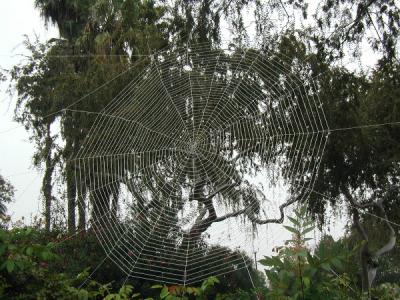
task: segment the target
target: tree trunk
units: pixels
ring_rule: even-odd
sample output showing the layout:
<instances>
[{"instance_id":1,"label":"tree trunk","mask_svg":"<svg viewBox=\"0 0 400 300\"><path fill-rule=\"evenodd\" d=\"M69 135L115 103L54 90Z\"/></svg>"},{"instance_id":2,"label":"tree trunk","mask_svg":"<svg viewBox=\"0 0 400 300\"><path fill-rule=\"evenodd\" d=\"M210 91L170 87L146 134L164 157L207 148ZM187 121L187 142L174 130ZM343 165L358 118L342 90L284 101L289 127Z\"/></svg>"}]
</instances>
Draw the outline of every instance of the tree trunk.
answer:
<instances>
[{"instance_id":1,"label":"tree trunk","mask_svg":"<svg viewBox=\"0 0 400 300\"><path fill-rule=\"evenodd\" d=\"M375 279L378 267L378 260L380 256L392 250L396 243L396 235L394 230L388 219L386 212L383 206L383 199L379 199L377 202L372 201L366 204L361 205L354 199L347 187L341 187L341 189L346 198L351 205L353 217L353 222L364 243L360 251L360 257L362 272L362 288L364 292L369 292ZM367 233L360 221L359 213L359 209L364 209L373 206L378 208L381 214L382 220L384 221L389 233L389 240L380 248L374 252L370 251L369 238Z\"/></svg>"},{"instance_id":2,"label":"tree trunk","mask_svg":"<svg viewBox=\"0 0 400 300\"><path fill-rule=\"evenodd\" d=\"M80 191L78 197L78 230L80 231L84 231L86 228L86 188L85 184L80 183Z\"/></svg>"},{"instance_id":3,"label":"tree trunk","mask_svg":"<svg viewBox=\"0 0 400 300\"><path fill-rule=\"evenodd\" d=\"M92 216L92 227L96 230L101 230L105 227L109 227L113 225L113 223L110 217L110 198L112 194L110 190L106 187L97 187L91 194Z\"/></svg>"},{"instance_id":4,"label":"tree trunk","mask_svg":"<svg viewBox=\"0 0 400 300\"><path fill-rule=\"evenodd\" d=\"M50 232L51 218L51 209L53 196L52 195L52 176L54 169L55 163L52 159L52 141L50 129L50 123L48 123L46 127L45 154L45 171L44 176L42 182L42 193L44 198L45 206L45 210L44 214L45 220L45 228L46 232Z\"/></svg>"},{"instance_id":5,"label":"tree trunk","mask_svg":"<svg viewBox=\"0 0 400 300\"><path fill-rule=\"evenodd\" d=\"M68 221L68 232L71 234L76 231L76 218L77 194L77 190L81 184L80 182L78 187L75 181L75 168L74 164L70 161L73 156L78 152L80 145L78 138L75 135L74 137L68 136L66 139L65 153L66 165L65 170L66 174L67 192L67 199ZM76 129L72 128L68 128L71 132Z\"/></svg>"},{"instance_id":6,"label":"tree trunk","mask_svg":"<svg viewBox=\"0 0 400 300\"><path fill-rule=\"evenodd\" d=\"M112 199L111 206L110 211L111 209L111 219L115 221L116 223L118 216L118 209L119 205L118 201L119 195L119 187L116 183L116 185L113 185Z\"/></svg>"},{"instance_id":7,"label":"tree trunk","mask_svg":"<svg viewBox=\"0 0 400 300\"><path fill-rule=\"evenodd\" d=\"M353 208L352 210L354 227L355 226L357 231L360 235L364 243L360 250L361 277L362 285L362 289L364 292L369 291L370 287L370 281L369 271L372 259L372 255L369 250L369 239L367 234L362 225L360 224L359 213L357 208Z\"/></svg>"},{"instance_id":8,"label":"tree trunk","mask_svg":"<svg viewBox=\"0 0 400 300\"><path fill-rule=\"evenodd\" d=\"M66 167L66 171L67 193L67 199L68 221L68 232L69 234L73 234L75 232L76 228L76 220L75 216L76 202L76 188L74 178L74 174L73 169L70 163L67 160Z\"/></svg>"}]
</instances>

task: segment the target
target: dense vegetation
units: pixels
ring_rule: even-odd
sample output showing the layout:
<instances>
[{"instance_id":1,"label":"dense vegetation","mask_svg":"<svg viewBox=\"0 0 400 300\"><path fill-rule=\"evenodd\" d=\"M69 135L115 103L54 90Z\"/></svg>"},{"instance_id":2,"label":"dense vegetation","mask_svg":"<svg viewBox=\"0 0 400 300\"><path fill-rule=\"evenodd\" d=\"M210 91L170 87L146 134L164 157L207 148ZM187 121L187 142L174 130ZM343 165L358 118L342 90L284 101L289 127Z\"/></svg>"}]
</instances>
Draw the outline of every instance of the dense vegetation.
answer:
<instances>
[{"instance_id":1,"label":"dense vegetation","mask_svg":"<svg viewBox=\"0 0 400 300\"><path fill-rule=\"evenodd\" d=\"M364 1L323 1L310 17L307 1L272 1L267 3L255 0L214 1L206 0L184 1L98 0L36 0L35 4L45 22L56 24L61 37L42 43L26 40L26 47L32 52L27 60L8 71L11 91L17 94L15 117L29 132L36 149L33 158L34 165L44 171L42 181L43 219L30 227L10 226L4 205L13 199L14 190L9 182L0 177L0 212L3 222L0 238L0 295L6 298L27 299L125 299L147 297L166 299L255 299L256 295L261 299L358 299L362 298L395 299L399 297L400 260L396 235L400 221L399 207L400 99L400 73L398 55L400 10L395 0ZM105 256L94 235L91 220L96 218L86 208L102 201L108 203L105 213L118 214L118 196L110 194L104 200L95 193L81 191L83 185L76 182L70 158L76 156L97 116L81 112L99 112L137 75L149 64L149 55L160 49L174 49L187 43L201 43L211 49L219 49L224 34L220 24L223 20L232 28L232 44L250 48L255 52L269 51L284 63L302 68L303 73L313 77L331 130L313 189L286 228L294 235L273 257L266 257L259 262L265 266L266 283L263 274L251 267L254 289L245 270L217 278L211 277L199 287L159 286L144 280L131 280L127 282L116 266L107 260L99 272L92 272ZM348 231L339 242L325 235L314 250L307 246L307 234L316 227L326 227L330 217L327 212L330 205L337 214L345 208L348 212ZM378 60L372 69L366 71L361 63L353 69L345 67L348 61L360 61L363 49L372 48ZM245 25L247 8L254 12L256 44L248 45L249 32ZM203 201L210 214L213 207L202 192L206 186L193 186L193 198ZM216 190L228 205L234 205L233 195L223 188ZM143 180L143 195L134 195L139 199L157 189ZM255 190L243 189L238 193L256 195ZM240 155L251 160L250 154L239 148ZM63 187L66 192L61 198L56 187ZM257 222L257 216L247 216L250 222ZM299 192L295 185L291 190L294 196ZM217 218L207 220L207 229ZM305 176L299 172L296 176L299 180ZM220 182L214 182L214 186L225 186ZM159 188L166 182L157 182Z\"/></svg>"}]
</instances>

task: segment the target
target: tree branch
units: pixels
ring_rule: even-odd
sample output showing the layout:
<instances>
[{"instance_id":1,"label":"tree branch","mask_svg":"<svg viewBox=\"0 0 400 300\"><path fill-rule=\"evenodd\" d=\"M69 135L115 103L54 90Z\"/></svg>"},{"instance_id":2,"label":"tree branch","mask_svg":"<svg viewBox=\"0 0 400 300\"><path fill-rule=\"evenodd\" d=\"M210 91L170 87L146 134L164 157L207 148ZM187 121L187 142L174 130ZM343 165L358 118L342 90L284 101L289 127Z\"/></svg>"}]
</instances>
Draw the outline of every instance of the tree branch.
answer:
<instances>
[{"instance_id":1,"label":"tree branch","mask_svg":"<svg viewBox=\"0 0 400 300\"><path fill-rule=\"evenodd\" d=\"M375 256L379 257L380 256L392 250L394 247L396 243L396 235L395 231L389 221L385 210L382 203L383 203L383 199L377 202L376 205L379 209L382 215L386 225L389 229L390 233L389 241L383 246L375 252Z\"/></svg>"},{"instance_id":2,"label":"tree branch","mask_svg":"<svg viewBox=\"0 0 400 300\"><path fill-rule=\"evenodd\" d=\"M210 200L214 197L219 193L229 188L232 188L238 185L237 183L232 183L234 184L230 183L232 184L225 184L216 189L216 190L207 196L204 200L206 201Z\"/></svg>"},{"instance_id":3,"label":"tree branch","mask_svg":"<svg viewBox=\"0 0 400 300\"><path fill-rule=\"evenodd\" d=\"M363 290L366 291L370 289L376 276L378 266L377 259L382 255L392 250L396 243L396 234L388 219L386 212L383 206L383 199L379 199L378 201L374 201L361 205L354 199L347 187L341 185L341 191L352 206L353 222L357 230L364 242L360 253L361 257L362 279ZM358 209L364 209L372 206L376 206L382 214L382 218L389 230L390 234L388 242L372 254L369 247L369 238L367 233L360 221Z\"/></svg>"},{"instance_id":4,"label":"tree branch","mask_svg":"<svg viewBox=\"0 0 400 300\"><path fill-rule=\"evenodd\" d=\"M252 221L258 224L277 223L282 223L284 219L284 208L298 201L299 199L299 197L292 197L286 202L279 206L280 213L280 217L278 218L272 218L263 220L256 218L253 216L248 215L251 221Z\"/></svg>"}]
</instances>

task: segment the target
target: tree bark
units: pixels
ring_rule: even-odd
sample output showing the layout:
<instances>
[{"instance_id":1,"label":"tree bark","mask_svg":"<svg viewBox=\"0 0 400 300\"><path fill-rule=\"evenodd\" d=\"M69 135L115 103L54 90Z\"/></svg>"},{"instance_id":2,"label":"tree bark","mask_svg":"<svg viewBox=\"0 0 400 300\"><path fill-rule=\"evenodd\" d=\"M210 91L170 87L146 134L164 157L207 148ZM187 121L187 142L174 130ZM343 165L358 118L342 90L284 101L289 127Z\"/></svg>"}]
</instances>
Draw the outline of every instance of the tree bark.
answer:
<instances>
[{"instance_id":1,"label":"tree bark","mask_svg":"<svg viewBox=\"0 0 400 300\"><path fill-rule=\"evenodd\" d=\"M46 136L44 153L45 155L45 171L42 182L42 193L44 198L45 206L45 211L44 215L45 219L45 228L46 232L50 232L51 222L51 209L53 197L52 194L52 175L54 170L55 164L52 158L52 149L53 141L51 137L50 124L49 122L46 126Z\"/></svg>"},{"instance_id":2,"label":"tree bark","mask_svg":"<svg viewBox=\"0 0 400 300\"><path fill-rule=\"evenodd\" d=\"M66 161L66 171L67 193L67 200L68 222L68 232L69 234L73 234L75 232L76 228L76 216L75 212L76 206L76 187L74 179L74 171L72 167L70 162Z\"/></svg>"},{"instance_id":3,"label":"tree bark","mask_svg":"<svg viewBox=\"0 0 400 300\"><path fill-rule=\"evenodd\" d=\"M379 264L377 263L380 256L392 250L396 243L396 234L388 219L386 212L383 205L383 199L379 199L378 201L374 201L361 205L354 199L347 187L342 186L341 189L347 200L351 204L353 217L353 222L364 243L360 251L360 259L362 271L362 288L364 292L369 292L374 282ZM359 213L359 209L367 208L373 206L378 208L389 232L389 240L380 248L374 252L371 251L367 232L360 221Z\"/></svg>"},{"instance_id":4,"label":"tree bark","mask_svg":"<svg viewBox=\"0 0 400 300\"><path fill-rule=\"evenodd\" d=\"M86 228L86 196L87 196L86 192L86 188L85 184L80 183L80 191L78 197L78 230L80 231L84 231Z\"/></svg>"}]
</instances>

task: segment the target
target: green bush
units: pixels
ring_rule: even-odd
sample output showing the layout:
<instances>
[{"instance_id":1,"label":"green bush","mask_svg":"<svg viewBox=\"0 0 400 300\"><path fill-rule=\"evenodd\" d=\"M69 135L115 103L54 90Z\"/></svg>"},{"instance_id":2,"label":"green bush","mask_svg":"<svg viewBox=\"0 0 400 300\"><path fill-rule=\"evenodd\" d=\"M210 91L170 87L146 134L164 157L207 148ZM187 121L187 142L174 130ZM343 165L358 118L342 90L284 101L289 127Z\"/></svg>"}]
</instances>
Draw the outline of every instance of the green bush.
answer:
<instances>
[{"instance_id":1,"label":"green bush","mask_svg":"<svg viewBox=\"0 0 400 300\"><path fill-rule=\"evenodd\" d=\"M306 212L306 208L302 207L295 214L295 218L288 217L292 226L284 226L294 237L290 240L286 241L285 246L280 248L278 254L270 257L267 256L259 262L268 268L265 270L269 283L268 291L266 294L267 299L311 299L316 300L321 299L359 299L359 294L358 290L354 285L353 278L345 272L345 266L354 256L357 250L347 251L338 251L339 249L335 242L328 247L322 242L313 254L306 246L306 242L312 239L306 237L315 227L313 220L307 217Z\"/></svg>"},{"instance_id":2,"label":"green bush","mask_svg":"<svg viewBox=\"0 0 400 300\"><path fill-rule=\"evenodd\" d=\"M68 264L74 260L74 255L78 255L80 263L86 262L82 255L96 244L93 240L89 240L87 249L84 246L81 254L79 246L69 257L66 252L78 243L73 240L59 248L60 244L43 242L50 237L39 230L28 227L26 228L15 228L10 230L0 229L0 299L104 299L108 300L141 299L163 299L167 300L188 299L218 299L222 300L235 299L254 299L254 291L233 290L228 293L219 293L214 287L219 281L216 277L211 277L204 281L200 287L191 287L156 285L152 286L148 283L147 288L136 289L131 284L126 284L117 289L115 282L101 283L91 278L90 268L87 268L76 276L72 275L72 270L77 269L77 263L69 265L68 272L62 272Z\"/></svg>"}]
</instances>

